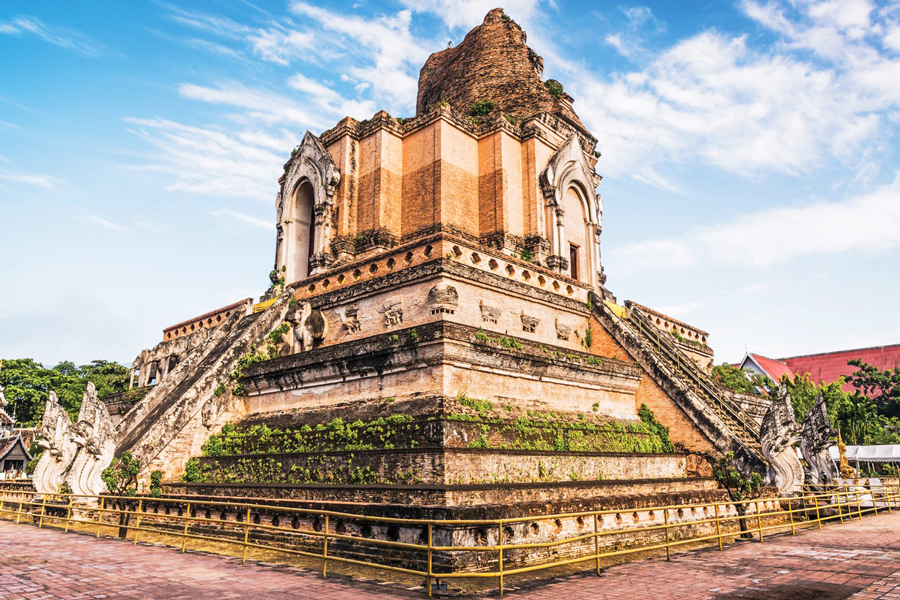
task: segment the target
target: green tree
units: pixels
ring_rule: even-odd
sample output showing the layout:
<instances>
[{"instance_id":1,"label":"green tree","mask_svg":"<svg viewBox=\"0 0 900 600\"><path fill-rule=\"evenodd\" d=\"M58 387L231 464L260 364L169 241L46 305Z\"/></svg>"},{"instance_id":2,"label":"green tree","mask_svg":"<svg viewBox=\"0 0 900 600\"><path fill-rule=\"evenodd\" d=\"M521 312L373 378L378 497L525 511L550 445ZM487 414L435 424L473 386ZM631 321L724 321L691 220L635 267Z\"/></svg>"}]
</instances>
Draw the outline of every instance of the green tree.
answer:
<instances>
[{"instance_id":1,"label":"green tree","mask_svg":"<svg viewBox=\"0 0 900 600\"><path fill-rule=\"evenodd\" d=\"M809 409L816 405L817 398L820 393L824 396L827 409L833 421L832 425L837 426L834 416L847 404L849 395L841 389L844 384L843 378L829 384L817 384L806 374L802 376L798 375L791 379L787 377L783 378L781 383L787 387L790 394L796 421L801 423Z\"/></svg>"},{"instance_id":2,"label":"green tree","mask_svg":"<svg viewBox=\"0 0 900 600\"><path fill-rule=\"evenodd\" d=\"M78 368L72 361L64 361L51 368L47 368L32 359L4 359L0 373L0 385L4 386L5 397L11 404L9 411L15 413L21 426L34 426L40 422L48 395L51 390L57 393L60 403L72 418L76 417L81 404L83 394L89 380L95 384L99 397L128 389L129 370L123 366L109 361L97 360Z\"/></svg>"},{"instance_id":3,"label":"green tree","mask_svg":"<svg viewBox=\"0 0 900 600\"><path fill-rule=\"evenodd\" d=\"M124 452L120 457L114 458L110 465L101 474L101 478L112 496L135 496L137 477L140 471L140 462L129 452ZM118 536L124 539L127 535L127 529L130 519L130 514L127 510L120 513Z\"/></svg>"},{"instance_id":4,"label":"green tree","mask_svg":"<svg viewBox=\"0 0 900 600\"><path fill-rule=\"evenodd\" d=\"M713 465L713 476L726 490L740 517L739 522L742 533L741 537L752 538L752 534L747 531L746 518L746 505L744 501L753 495L758 493L763 483L763 477L758 473L752 473L750 477L745 477L733 466L734 452L730 452L718 459Z\"/></svg>"},{"instance_id":5,"label":"green tree","mask_svg":"<svg viewBox=\"0 0 900 600\"><path fill-rule=\"evenodd\" d=\"M859 393L872 399L882 415L892 417L900 417L900 368L881 370L874 366L863 362L858 359L848 360L848 365L857 367L857 371L847 377L847 381L855 387Z\"/></svg>"},{"instance_id":6,"label":"green tree","mask_svg":"<svg viewBox=\"0 0 900 600\"><path fill-rule=\"evenodd\" d=\"M739 393L758 396L762 395L766 392L760 390L770 390L775 389L775 385L769 377L763 376L755 373L747 369L741 369L725 363L713 367L712 374L714 379L720 386L732 391Z\"/></svg>"},{"instance_id":7,"label":"green tree","mask_svg":"<svg viewBox=\"0 0 900 600\"><path fill-rule=\"evenodd\" d=\"M876 401L857 392L849 394L843 390L844 379L840 378L837 382L817 384L807 375L783 379L782 384L788 386L797 421L801 422L809 409L815 404L818 393L823 395L832 427L841 431L845 442L854 445L887 444L900 443L900 419L881 414Z\"/></svg>"},{"instance_id":8,"label":"green tree","mask_svg":"<svg viewBox=\"0 0 900 600\"><path fill-rule=\"evenodd\" d=\"M140 462L129 452L125 452L119 457L113 459L110 465L101 474L101 478L106 485L110 493L115 496L134 496L136 492L135 484L140 470Z\"/></svg>"}]
</instances>

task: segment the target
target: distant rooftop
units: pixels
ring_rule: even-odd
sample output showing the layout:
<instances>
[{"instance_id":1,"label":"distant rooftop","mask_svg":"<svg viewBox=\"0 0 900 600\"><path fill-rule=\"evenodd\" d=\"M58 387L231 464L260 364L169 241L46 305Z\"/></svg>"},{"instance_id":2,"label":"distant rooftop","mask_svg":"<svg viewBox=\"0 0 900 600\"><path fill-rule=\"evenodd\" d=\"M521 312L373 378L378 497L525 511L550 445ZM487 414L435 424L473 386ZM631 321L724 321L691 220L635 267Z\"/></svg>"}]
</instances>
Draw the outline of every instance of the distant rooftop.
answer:
<instances>
[{"instance_id":1,"label":"distant rooftop","mask_svg":"<svg viewBox=\"0 0 900 600\"><path fill-rule=\"evenodd\" d=\"M756 354L748 353L740 364L743 368L749 360L753 361L775 381L779 380L782 375L794 376L808 374L815 383L831 383L836 381L842 376L849 376L857 370L847 364L849 360L858 359L881 370L900 368L900 344L829 352L776 359L772 359ZM845 384L842 389L847 392L852 392L856 389L850 384Z\"/></svg>"}]
</instances>

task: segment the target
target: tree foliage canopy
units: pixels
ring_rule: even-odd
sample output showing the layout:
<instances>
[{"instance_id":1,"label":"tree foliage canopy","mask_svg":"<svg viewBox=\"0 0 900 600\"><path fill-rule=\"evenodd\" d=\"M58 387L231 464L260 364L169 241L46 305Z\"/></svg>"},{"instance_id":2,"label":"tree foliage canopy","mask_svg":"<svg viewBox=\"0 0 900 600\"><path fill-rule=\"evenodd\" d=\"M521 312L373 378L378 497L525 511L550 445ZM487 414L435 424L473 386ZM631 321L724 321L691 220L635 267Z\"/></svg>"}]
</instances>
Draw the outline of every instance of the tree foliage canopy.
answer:
<instances>
[{"instance_id":1,"label":"tree foliage canopy","mask_svg":"<svg viewBox=\"0 0 900 600\"><path fill-rule=\"evenodd\" d=\"M734 452L729 452L723 457L719 458L717 462L713 465L713 473L714 477L726 490L731 500L736 502L740 502L759 491L763 482L762 476L758 473L752 473L750 477L745 477L733 466L734 458Z\"/></svg>"},{"instance_id":2,"label":"tree foliage canopy","mask_svg":"<svg viewBox=\"0 0 900 600\"><path fill-rule=\"evenodd\" d=\"M86 365L78 366L69 361L64 361L49 369L31 358L24 359L5 359L0 370L0 383L4 388L4 395L11 405L7 410L15 413L20 426L32 426L38 424L42 416L48 395L51 390L56 392L61 404L72 418L76 418L88 381L93 382L100 397L128 389L129 377L129 369L121 364L103 360L95 360Z\"/></svg>"},{"instance_id":3,"label":"tree foliage canopy","mask_svg":"<svg viewBox=\"0 0 900 600\"><path fill-rule=\"evenodd\" d=\"M832 427L840 430L846 443L856 445L900 444L900 369L882 370L854 358L848 364L858 368L852 375L831 383L816 384L807 374L792 377L783 376L779 384L788 387L797 422L802 422L810 408L814 406L820 393L824 397ZM713 368L713 375L718 384L735 392L763 396L775 393L777 387L771 379L724 363ZM849 394L842 389L847 381L857 390Z\"/></svg>"},{"instance_id":4,"label":"tree foliage canopy","mask_svg":"<svg viewBox=\"0 0 900 600\"><path fill-rule=\"evenodd\" d=\"M114 458L111 464L102 472L101 477L107 488L111 494L119 496L124 495L133 496L136 492L135 484L140 470L140 463L131 453L126 451L119 458ZM161 482L161 471L158 480L156 481L157 485Z\"/></svg>"},{"instance_id":5,"label":"tree foliage canopy","mask_svg":"<svg viewBox=\"0 0 900 600\"><path fill-rule=\"evenodd\" d=\"M900 368L881 370L858 359L848 361L849 365L857 367L857 371L846 379L859 391L872 399L882 414L892 417L900 417Z\"/></svg>"}]
</instances>

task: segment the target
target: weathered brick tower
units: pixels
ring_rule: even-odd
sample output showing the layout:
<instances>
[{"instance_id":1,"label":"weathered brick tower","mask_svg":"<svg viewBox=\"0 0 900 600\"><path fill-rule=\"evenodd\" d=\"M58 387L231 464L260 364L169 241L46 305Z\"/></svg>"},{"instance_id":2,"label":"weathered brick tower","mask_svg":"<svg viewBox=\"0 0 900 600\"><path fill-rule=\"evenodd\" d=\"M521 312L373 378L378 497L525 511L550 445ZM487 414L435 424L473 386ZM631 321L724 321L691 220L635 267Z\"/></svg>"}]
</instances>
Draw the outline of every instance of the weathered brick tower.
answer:
<instances>
[{"instance_id":1,"label":"weathered brick tower","mask_svg":"<svg viewBox=\"0 0 900 600\"><path fill-rule=\"evenodd\" d=\"M610 502L623 494L714 494L704 457L732 450L746 466L760 467L759 415L750 415L706 375L713 361L706 332L636 304L617 305L605 287L600 248L602 206L594 138L573 111L573 100L558 82L542 80L543 60L526 46L522 28L496 8L458 46L431 55L420 74L416 117L399 120L382 111L362 123L347 117L319 136L307 133L286 164L277 199L277 247L272 289L264 302L233 305L166 329L164 342L135 361L141 383L158 383L118 424L118 451L133 450L149 470L164 470L169 492L376 503L400 512L410 505L456 508L503 504L515 512L537 501L553 504ZM190 466L186 482L178 483L188 458L204 455Z\"/></svg>"}]
</instances>

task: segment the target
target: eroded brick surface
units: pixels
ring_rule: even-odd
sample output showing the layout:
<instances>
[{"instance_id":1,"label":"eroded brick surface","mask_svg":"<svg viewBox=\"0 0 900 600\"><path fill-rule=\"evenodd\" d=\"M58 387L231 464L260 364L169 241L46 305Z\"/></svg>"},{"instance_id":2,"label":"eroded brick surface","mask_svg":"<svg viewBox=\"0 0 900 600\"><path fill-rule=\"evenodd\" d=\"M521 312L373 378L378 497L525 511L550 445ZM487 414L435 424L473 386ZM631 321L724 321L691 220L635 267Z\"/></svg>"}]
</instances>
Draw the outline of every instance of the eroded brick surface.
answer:
<instances>
[{"instance_id":1,"label":"eroded brick surface","mask_svg":"<svg viewBox=\"0 0 900 600\"><path fill-rule=\"evenodd\" d=\"M771 536L762 544L754 542L727 546L725 552L707 549L675 554L671 563L655 558L607 568L601 578L591 573L510 590L509 596L522 599L595 598L683 598L826 599L851 598L866 600L900 598L900 513L896 512L798 534ZM422 592L333 578L325 580L313 573L292 568L240 563L237 559L190 553L183 555L172 549L126 543L0 521L0 598L258 598L425 598Z\"/></svg>"}]
</instances>

